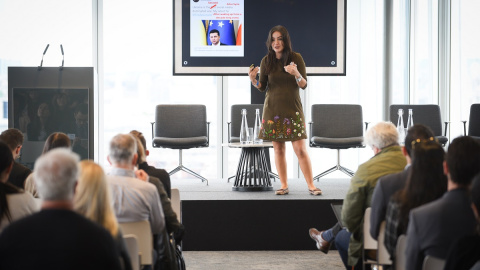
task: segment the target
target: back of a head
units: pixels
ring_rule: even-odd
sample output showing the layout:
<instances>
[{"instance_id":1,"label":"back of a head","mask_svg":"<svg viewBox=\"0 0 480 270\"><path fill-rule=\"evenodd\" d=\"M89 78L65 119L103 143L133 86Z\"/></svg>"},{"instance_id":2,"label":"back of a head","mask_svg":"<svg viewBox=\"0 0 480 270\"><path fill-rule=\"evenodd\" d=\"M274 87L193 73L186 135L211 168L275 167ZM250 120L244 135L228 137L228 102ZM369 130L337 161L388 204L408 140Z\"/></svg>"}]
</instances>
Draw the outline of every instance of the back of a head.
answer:
<instances>
[{"instance_id":1,"label":"back of a head","mask_svg":"<svg viewBox=\"0 0 480 270\"><path fill-rule=\"evenodd\" d=\"M130 134L131 134L135 137L139 139L145 151L147 151L146 142L146 140L142 132L136 130L132 130L131 132L130 130Z\"/></svg>"},{"instance_id":2,"label":"back of a head","mask_svg":"<svg viewBox=\"0 0 480 270\"><path fill-rule=\"evenodd\" d=\"M22 145L24 140L24 137L21 131L17 129L13 128L9 128L1 133L0 136L0 140L7 144L11 151L14 151L17 147Z\"/></svg>"},{"instance_id":3,"label":"back of a head","mask_svg":"<svg viewBox=\"0 0 480 270\"><path fill-rule=\"evenodd\" d=\"M146 142L144 137L142 133L138 131L134 130L133 130L129 133L134 136L136 141L137 147L137 153L138 157L137 164L139 164L145 162L146 162Z\"/></svg>"},{"instance_id":4,"label":"back of a head","mask_svg":"<svg viewBox=\"0 0 480 270\"><path fill-rule=\"evenodd\" d=\"M45 144L43 150L43 154L44 154L53 149L58 148L70 148L71 144L71 142L69 138L65 133L60 132L57 132L50 134L48 138L46 139Z\"/></svg>"},{"instance_id":5,"label":"back of a head","mask_svg":"<svg viewBox=\"0 0 480 270\"><path fill-rule=\"evenodd\" d=\"M37 189L40 197L47 201L57 201L72 200L73 198L75 184L78 176L78 168L79 156L68 149L62 148L58 148L52 150L45 154L39 157L35 163L34 178Z\"/></svg>"},{"instance_id":6,"label":"back of a head","mask_svg":"<svg viewBox=\"0 0 480 270\"><path fill-rule=\"evenodd\" d=\"M1 141L0 142L0 176L4 176L3 175L6 171L7 168L9 168L13 161L13 157L12 152L9 146L5 143Z\"/></svg>"},{"instance_id":7,"label":"back of a head","mask_svg":"<svg viewBox=\"0 0 480 270\"><path fill-rule=\"evenodd\" d=\"M480 144L474 139L468 136L462 136L453 140L449 146L448 149L446 161L447 161L447 166L449 170L450 178L453 182L463 186L469 186L474 176L480 172Z\"/></svg>"},{"instance_id":8,"label":"back of a head","mask_svg":"<svg viewBox=\"0 0 480 270\"><path fill-rule=\"evenodd\" d=\"M390 122L380 122L369 128L365 136L365 142L368 146L372 147L374 146L380 149L390 146L398 144L398 132L395 126Z\"/></svg>"},{"instance_id":9,"label":"back of a head","mask_svg":"<svg viewBox=\"0 0 480 270\"><path fill-rule=\"evenodd\" d=\"M422 124L415 124L415 125L408 129L405 139L405 147L407 152L410 157L412 156L412 142L418 139L421 140L426 140L434 137L433 131L428 127Z\"/></svg>"},{"instance_id":10,"label":"back of a head","mask_svg":"<svg viewBox=\"0 0 480 270\"><path fill-rule=\"evenodd\" d=\"M133 158L137 151L137 148L135 138L130 134L119 134L114 136L110 142L109 157L110 161L115 164L130 164Z\"/></svg>"},{"instance_id":11,"label":"back of a head","mask_svg":"<svg viewBox=\"0 0 480 270\"><path fill-rule=\"evenodd\" d=\"M111 202L111 197L109 188L104 171L101 166L92 161L86 160L80 162L80 169L78 182L75 193L74 200L74 207L76 211L91 220L101 225L111 232L113 236L117 236L118 228L117 221L112 209Z\"/></svg>"}]
</instances>

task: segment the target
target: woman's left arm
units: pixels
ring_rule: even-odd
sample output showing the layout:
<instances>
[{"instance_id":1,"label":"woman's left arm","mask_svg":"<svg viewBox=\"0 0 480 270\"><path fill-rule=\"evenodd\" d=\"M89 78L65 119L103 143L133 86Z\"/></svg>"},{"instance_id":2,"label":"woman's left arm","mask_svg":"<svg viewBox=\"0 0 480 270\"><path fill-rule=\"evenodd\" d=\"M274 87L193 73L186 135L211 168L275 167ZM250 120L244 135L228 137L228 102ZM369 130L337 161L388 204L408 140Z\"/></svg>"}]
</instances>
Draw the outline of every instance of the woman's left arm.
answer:
<instances>
[{"instance_id":1,"label":"woman's left arm","mask_svg":"<svg viewBox=\"0 0 480 270\"><path fill-rule=\"evenodd\" d=\"M305 89L307 85L306 74L306 68L303 59L299 53L297 58L296 61L297 62L293 62L289 65L284 67L286 72L294 76L297 84L300 88Z\"/></svg>"}]
</instances>

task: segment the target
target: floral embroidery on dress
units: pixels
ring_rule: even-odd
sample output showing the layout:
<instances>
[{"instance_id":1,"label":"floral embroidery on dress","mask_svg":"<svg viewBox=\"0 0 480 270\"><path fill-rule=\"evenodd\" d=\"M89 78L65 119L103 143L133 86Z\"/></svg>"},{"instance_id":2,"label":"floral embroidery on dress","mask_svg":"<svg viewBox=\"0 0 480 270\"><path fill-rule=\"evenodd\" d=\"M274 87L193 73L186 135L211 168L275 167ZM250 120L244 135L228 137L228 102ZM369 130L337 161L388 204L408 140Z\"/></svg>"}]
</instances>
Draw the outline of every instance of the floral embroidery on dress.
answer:
<instances>
[{"instance_id":1,"label":"floral embroidery on dress","mask_svg":"<svg viewBox=\"0 0 480 270\"><path fill-rule=\"evenodd\" d=\"M291 139L298 138L304 136L305 132L306 125L305 124L300 116L299 112L296 112L296 119L292 118L283 118L282 120L280 116L275 116L273 120L262 120L261 133L265 139Z\"/></svg>"}]
</instances>

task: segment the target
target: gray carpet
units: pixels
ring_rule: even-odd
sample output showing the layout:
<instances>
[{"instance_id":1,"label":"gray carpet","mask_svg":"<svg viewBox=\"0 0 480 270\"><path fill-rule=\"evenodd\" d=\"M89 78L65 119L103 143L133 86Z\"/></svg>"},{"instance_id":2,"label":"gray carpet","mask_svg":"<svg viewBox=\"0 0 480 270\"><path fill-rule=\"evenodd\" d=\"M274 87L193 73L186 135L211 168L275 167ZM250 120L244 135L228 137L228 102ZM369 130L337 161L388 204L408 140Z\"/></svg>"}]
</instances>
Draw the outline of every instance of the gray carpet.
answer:
<instances>
[{"instance_id":1,"label":"gray carpet","mask_svg":"<svg viewBox=\"0 0 480 270\"><path fill-rule=\"evenodd\" d=\"M268 270L272 269L279 270L314 270L318 269L327 270L338 270L345 269L342 263L337 251L331 250L328 254L324 254L319 251L227 251L216 252L212 251L189 251L183 252L186 264L188 270Z\"/></svg>"}]
</instances>

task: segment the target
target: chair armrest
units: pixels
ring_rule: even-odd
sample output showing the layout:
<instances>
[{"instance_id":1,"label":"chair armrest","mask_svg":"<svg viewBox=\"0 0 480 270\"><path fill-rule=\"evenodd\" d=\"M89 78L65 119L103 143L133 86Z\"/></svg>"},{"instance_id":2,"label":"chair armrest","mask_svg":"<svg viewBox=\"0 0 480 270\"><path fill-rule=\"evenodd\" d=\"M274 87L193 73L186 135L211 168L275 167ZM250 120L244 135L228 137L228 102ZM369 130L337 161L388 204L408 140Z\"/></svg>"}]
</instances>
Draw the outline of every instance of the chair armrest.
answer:
<instances>
[{"instance_id":1,"label":"chair armrest","mask_svg":"<svg viewBox=\"0 0 480 270\"><path fill-rule=\"evenodd\" d=\"M150 122L151 124L152 138L152 147L155 147L153 142L154 136L154 126L155 122Z\"/></svg>"},{"instance_id":2,"label":"chair armrest","mask_svg":"<svg viewBox=\"0 0 480 270\"><path fill-rule=\"evenodd\" d=\"M206 145L208 148L209 144L209 132L210 122L207 121L206 123L207 125L207 143Z\"/></svg>"},{"instance_id":3,"label":"chair armrest","mask_svg":"<svg viewBox=\"0 0 480 270\"><path fill-rule=\"evenodd\" d=\"M227 122L227 126L228 134L227 142L230 143L231 137L231 122Z\"/></svg>"},{"instance_id":4,"label":"chair armrest","mask_svg":"<svg viewBox=\"0 0 480 270\"><path fill-rule=\"evenodd\" d=\"M448 121L443 122L445 123L445 129L444 136L446 137L447 136L447 132L448 124L451 122Z\"/></svg>"},{"instance_id":5,"label":"chair armrest","mask_svg":"<svg viewBox=\"0 0 480 270\"><path fill-rule=\"evenodd\" d=\"M365 130L366 132L368 128L368 124L369 126L370 122L364 122L365 124Z\"/></svg>"},{"instance_id":6,"label":"chair armrest","mask_svg":"<svg viewBox=\"0 0 480 270\"><path fill-rule=\"evenodd\" d=\"M467 121L460 121L463 123L464 135L465 137L466 135L466 125Z\"/></svg>"}]
</instances>

